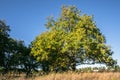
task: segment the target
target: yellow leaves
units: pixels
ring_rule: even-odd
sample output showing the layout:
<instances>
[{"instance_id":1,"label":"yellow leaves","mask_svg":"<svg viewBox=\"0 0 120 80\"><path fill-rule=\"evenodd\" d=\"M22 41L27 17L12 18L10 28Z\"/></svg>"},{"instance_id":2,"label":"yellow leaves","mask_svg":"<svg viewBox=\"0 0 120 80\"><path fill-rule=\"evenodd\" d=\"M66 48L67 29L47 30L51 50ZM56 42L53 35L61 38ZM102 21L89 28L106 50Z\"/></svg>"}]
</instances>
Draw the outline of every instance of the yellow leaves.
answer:
<instances>
[{"instance_id":1,"label":"yellow leaves","mask_svg":"<svg viewBox=\"0 0 120 80\"><path fill-rule=\"evenodd\" d=\"M89 16L85 14L86 15L79 15L79 9L78 11L76 7L65 7L65 5L62 9L62 13L59 19L53 20L53 19L48 22L47 25L49 28L49 30L43 33L38 36L37 37L33 42L32 46L32 53L34 56L38 56L38 59L36 60L41 60L41 61L45 60L49 62L49 60L50 60L55 63L51 63L51 70L53 70L54 66L60 65L59 66L61 67L66 66L68 61L70 60L72 60L67 57L64 56L69 56L78 57L82 60L84 60L87 58L93 59L99 62L99 61L101 62L106 60L106 57L108 57L110 53L110 51L107 47L105 43L105 38L97 27L94 21L93 20L93 16ZM78 55L80 56L75 56ZM109 62L109 59L108 60Z\"/></svg>"},{"instance_id":2,"label":"yellow leaves","mask_svg":"<svg viewBox=\"0 0 120 80\"><path fill-rule=\"evenodd\" d=\"M38 58L35 60L40 61L40 57L36 57Z\"/></svg>"},{"instance_id":3,"label":"yellow leaves","mask_svg":"<svg viewBox=\"0 0 120 80\"><path fill-rule=\"evenodd\" d=\"M45 52L41 57L41 61L45 61L44 60L48 61L49 60L48 56L48 52Z\"/></svg>"},{"instance_id":4,"label":"yellow leaves","mask_svg":"<svg viewBox=\"0 0 120 80\"><path fill-rule=\"evenodd\" d=\"M0 33L4 32L2 31L4 30L0 29Z\"/></svg>"}]
</instances>

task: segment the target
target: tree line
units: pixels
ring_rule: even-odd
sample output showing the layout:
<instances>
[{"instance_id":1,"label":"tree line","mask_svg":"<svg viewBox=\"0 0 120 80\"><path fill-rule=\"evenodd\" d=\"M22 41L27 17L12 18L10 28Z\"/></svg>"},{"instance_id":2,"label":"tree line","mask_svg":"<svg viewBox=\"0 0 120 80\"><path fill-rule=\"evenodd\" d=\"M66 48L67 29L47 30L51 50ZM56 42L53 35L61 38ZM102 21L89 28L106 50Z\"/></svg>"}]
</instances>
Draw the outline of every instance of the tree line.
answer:
<instances>
[{"instance_id":1,"label":"tree line","mask_svg":"<svg viewBox=\"0 0 120 80\"><path fill-rule=\"evenodd\" d=\"M4 70L3 72L6 73L11 70L19 70L23 71L27 74L31 73L32 71L36 71L40 68L45 72L55 71L56 72L61 71L76 70L76 68L77 64L81 65L82 64L92 64L96 63L105 64L108 66L114 66L118 63L112 57L113 52L110 47L106 44L106 40L105 37L97 26L93 18L93 16L90 16L86 14L81 14L81 11L79 10L74 6L63 6L61 10L60 16L56 19L53 18L55 17L50 17L47 19L48 21L46 24L47 31L42 33L35 38L31 43L29 47L25 47L24 41L17 40L12 38L11 37L9 33L11 31L10 28L4 21L0 20L0 68Z\"/></svg>"},{"instance_id":2,"label":"tree line","mask_svg":"<svg viewBox=\"0 0 120 80\"><path fill-rule=\"evenodd\" d=\"M10 71L20 71L24 72L28 75L32 70L35 70L36 72L39 63L37 62L36 62L35 58L32 58L34 57L30 55L31 49L30 47L26 47L24 43L24 41L22 41L11 38L9 32L11 31L9 26L7 25L6 24L4 21L0 20L0 67L2 71L3 75L4 74Z\"/></svg>"},{"instance_id":3,"label":"tree line","mask_svg":"<svg viewBox=\"0 0 120 80\"><path fill-rule=\"evenodd\" d=\"M113 66L105 67L100 66L102 67L87 67L81 68L76 70L76 72L120 72L120 66L118 65L114 66L113 68Z\"/></svg>"}]
</instances>

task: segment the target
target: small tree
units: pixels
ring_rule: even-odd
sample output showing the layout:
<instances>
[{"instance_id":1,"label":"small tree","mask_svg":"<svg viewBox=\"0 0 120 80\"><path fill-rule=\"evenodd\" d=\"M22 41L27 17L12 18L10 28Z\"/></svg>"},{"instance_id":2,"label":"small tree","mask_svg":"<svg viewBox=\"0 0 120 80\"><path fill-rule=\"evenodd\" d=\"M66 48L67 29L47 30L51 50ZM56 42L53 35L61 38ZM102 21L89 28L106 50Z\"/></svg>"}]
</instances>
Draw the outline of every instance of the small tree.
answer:
<instances>
[{"instance_id":1,"label":"small tree","mask_svg":"<svg viewBox=\"0 0 120 80\"><path fill-rule=\"evenodd\" d=\"M113 65L117 62L114 60L113 60L111 56L113 53L110 48L106 45L106 41L104 36L97 27L94 21L93 20L93 16L89 16L85 14L83 15L81 15L79 10L75 7L74 6L70 6L68 7L64 6L63 5L62 10L60 17L55 20L54 21L53 17L48 18L48 22L46 24L48 31L45 32L36 37L36 38L32 43L32 49L31 53L37 60L38 61L42 63L43 70L46 71L58 71L63 70L61 71L68 70L75 70L76 68L76 63L84 64L85 63L103 63L107 65Z\"/></svg>"}]
</instances>

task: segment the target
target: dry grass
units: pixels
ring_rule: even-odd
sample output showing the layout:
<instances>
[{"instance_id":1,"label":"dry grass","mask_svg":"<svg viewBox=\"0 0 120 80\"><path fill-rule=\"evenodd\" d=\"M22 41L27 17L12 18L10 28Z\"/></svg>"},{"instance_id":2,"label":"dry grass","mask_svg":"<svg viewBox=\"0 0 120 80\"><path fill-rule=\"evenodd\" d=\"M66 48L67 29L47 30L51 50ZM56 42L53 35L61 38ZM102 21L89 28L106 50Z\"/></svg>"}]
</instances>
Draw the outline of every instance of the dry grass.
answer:
<instances>
[{"instance_id":1,"label":"dry grass","mask_svg":"<svg viewBox=\"0 0 120 80\"><path fill-rule=\"evenodd\" d=\"M21 75L15 74L11 74L9 73L4 75L0 74L0 80L34 80L34 77L31 77L27 78L25 74L19 74Z\"/></svg>"},{"instance_id":2,"label":"dry grass","mask_svg":"<svg viewBox=\"0 0 120 80\"><path fill-rule=\"evenodd\" d=\"M51 73L47 75L40 76L32 78L33 77L29 78L25 78L25 75L21 74L23 75L20 75L20 77L12 77L10 78L9 76L5 77L5 75L3 79L3 76L0 76L0 80L120 80L120 72L103 72L99 73L101 72L86 73L81 73L69 72L65 72L63 73Z\"/></svg>"},{"instance_id":3,"label":"dry grass","mask_svg":"<svg viewBox=\"0 0 120 80\"><path fill-rule=\"evenodd\" d=\"M93 72L95 73L78 73L70 72L66 72L64 73L52 73L48 75L36 77L35 80L120 80L120 73L116 72L115 73L111 72L97 73Z\"/></svg>"}]
</instances>

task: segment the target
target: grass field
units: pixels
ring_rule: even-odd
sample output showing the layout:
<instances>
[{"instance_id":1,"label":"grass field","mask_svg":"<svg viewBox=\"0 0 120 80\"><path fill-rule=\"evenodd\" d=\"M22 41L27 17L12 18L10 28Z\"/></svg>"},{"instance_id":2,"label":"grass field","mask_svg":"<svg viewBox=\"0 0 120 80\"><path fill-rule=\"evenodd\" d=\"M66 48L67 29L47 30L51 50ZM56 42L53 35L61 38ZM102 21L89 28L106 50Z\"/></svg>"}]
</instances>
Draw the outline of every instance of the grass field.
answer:
<instances>
[{"instance_id":1,"label":"grass field","mask_svg":"<svg viewBox=\"0 0 120 80\"><path fill-rule=\"evenodd\" d=\"M77 73L71 72L67 72L65 73L55 73L57 74L53 73L52 73L48 75L44 76L36 77L35 80L120 80L120 73L116 72L115 73L111 72L96 73L95 72L93 73Z\"/></svg>"},{"instance_id":2,"label":"grass field","mask_svg":"<svg viewBox=\"0 0 120 80\"><path fill-rule=\"evenodd\" d=\"M51 73L47 75L33 77L29 78L25 78L24 74L23 76L22 74L21 77L13 77L15 78L9 77L5 78L5 76L3 79L3 76L0 76L0 80L120 80L120 72L100 72L86 73L81 73L69 72L65 72L63 73Z\"/></svg>"}]
</instances>

